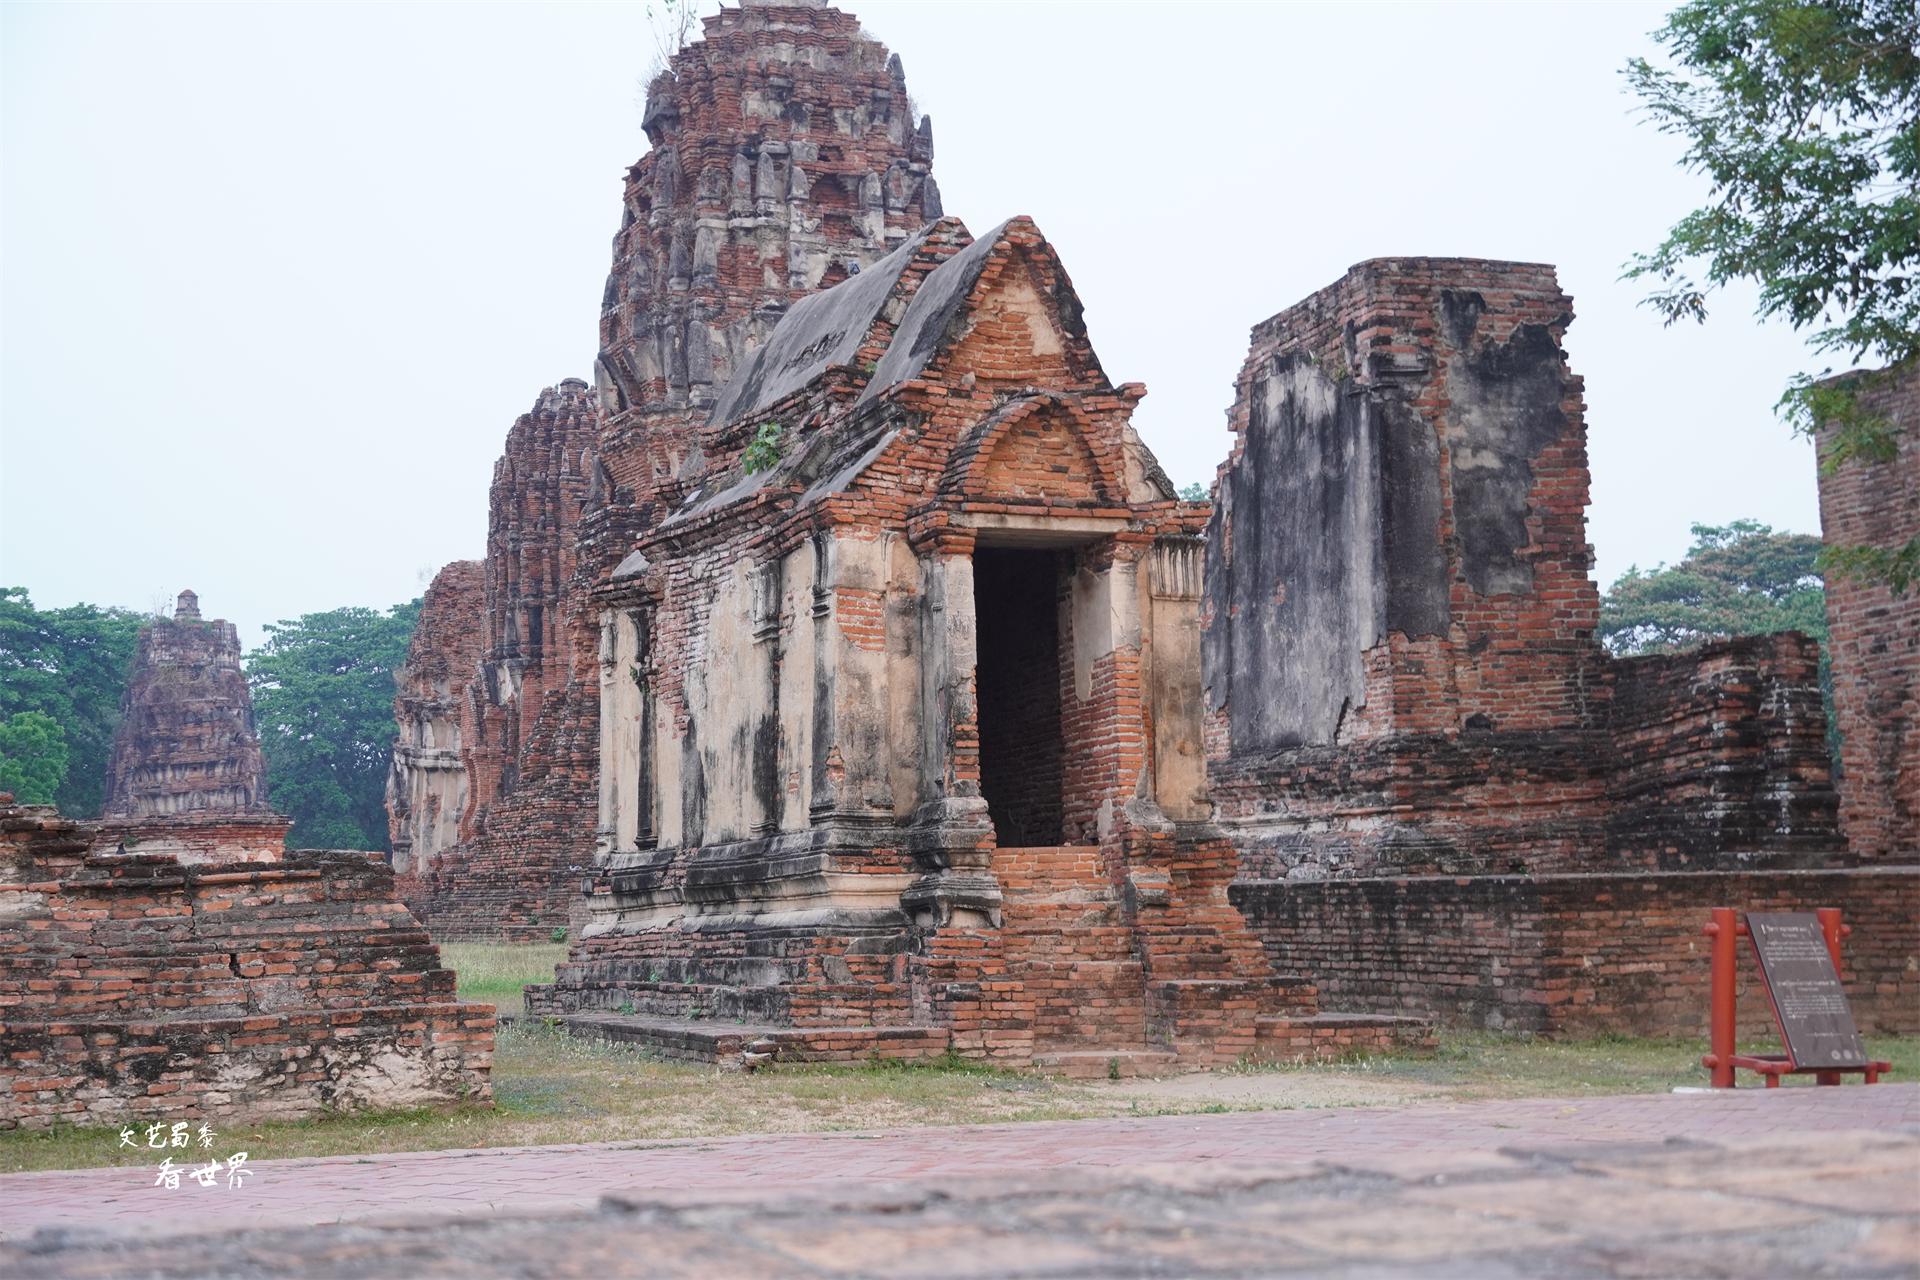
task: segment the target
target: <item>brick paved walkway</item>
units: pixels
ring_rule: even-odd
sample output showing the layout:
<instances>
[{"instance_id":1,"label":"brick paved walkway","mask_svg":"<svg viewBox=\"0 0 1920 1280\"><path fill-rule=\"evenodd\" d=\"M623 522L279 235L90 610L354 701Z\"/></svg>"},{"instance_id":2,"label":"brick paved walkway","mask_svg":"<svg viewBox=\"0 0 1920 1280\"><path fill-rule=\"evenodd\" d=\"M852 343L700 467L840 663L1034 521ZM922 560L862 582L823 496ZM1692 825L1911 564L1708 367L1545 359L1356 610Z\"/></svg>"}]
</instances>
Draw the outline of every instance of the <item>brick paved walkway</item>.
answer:
<instances>
[{"instance_id":1,"label":"brick paved walkway","mask_svg":"<svg viewBox=\"0 0 1920 1280\"><path fill-rule=\"evenodd\" d=\"M607 1195L645 1195L654 1202L764 1199L803 1190L935 1177L1035 1175L1055 1170L1127 1170L1147 1166L1296 1168L1331 1161L1346 1169L1387 1174L1509 1149L1656 1142L1677 1138L1726 1144L1848 1132L1920 1135L1920 1084L1526 1100L911 1129L861 1134L758 1136L662 1143L622 1143L270 1161L253 1152L256 1175L241 1189L155 1188L150 1169L122 1168L0 1176L0 1240L18 1241L44 1227L147 1236L416 1217L448 1218L592 1209Z\"/></svg>"}]
</instances>

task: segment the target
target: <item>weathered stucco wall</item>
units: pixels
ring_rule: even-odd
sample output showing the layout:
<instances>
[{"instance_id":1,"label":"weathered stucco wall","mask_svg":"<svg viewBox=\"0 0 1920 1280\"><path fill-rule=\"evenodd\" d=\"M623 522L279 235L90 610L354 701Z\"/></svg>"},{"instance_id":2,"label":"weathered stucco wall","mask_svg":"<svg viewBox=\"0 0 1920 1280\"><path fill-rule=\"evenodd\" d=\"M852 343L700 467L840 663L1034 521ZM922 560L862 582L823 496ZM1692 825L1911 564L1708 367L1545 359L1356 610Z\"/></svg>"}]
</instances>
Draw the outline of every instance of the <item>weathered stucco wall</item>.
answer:
<instances>
[{"instance_id":1,"label":"weathered stucco wall","mask_svg":"<svg viewBox=\"0 0 1920 1280\"><path fill-rule=\"evenodd\" d=\"M1818 741L1817 674L1800 640L1780 639L1656 661L1612 663L1594 639L1599 607L1584 531L1588 486L1582 387L1560 349L1573 310L1547 265L1456 259L1385 259L1359 264L1337 283L1256 327L1232 415L1236 446L1220 474L1208 539L1203 628L1211 792L1250 878L1575 871L1603 866L1805 865L1834 855L1833 795Z\"/></svg>"}]
</instances>

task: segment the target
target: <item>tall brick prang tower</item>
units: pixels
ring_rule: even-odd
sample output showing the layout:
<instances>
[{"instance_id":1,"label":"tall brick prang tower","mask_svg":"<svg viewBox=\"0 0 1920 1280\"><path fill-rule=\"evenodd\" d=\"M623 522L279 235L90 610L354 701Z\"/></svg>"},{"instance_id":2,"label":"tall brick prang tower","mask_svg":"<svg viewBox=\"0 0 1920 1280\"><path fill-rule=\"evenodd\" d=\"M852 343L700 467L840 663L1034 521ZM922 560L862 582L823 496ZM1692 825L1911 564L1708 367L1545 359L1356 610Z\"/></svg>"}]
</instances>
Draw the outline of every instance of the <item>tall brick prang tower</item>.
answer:
<instances>
[{"instance_id":1,"label":"tall brick prang tower","mask_svg":"<svg viewBox=\"0 0 1920 1280\"><path fill-rule=\"evenodd\" d=\"M512 432L493 487L486 566L488 646L484 672L470 682L461 746L470 799L460 842L419 869L427 878L409 899L439 934L541 937L567 920L595 842L599 738L599 612L586 604L645 532L707 471L712 443L700 429L730 373L797 300L860 271L940 213L929 120L914 119L900 60L862 32L857 17L819 4L750 2L705 19L705 38L684 48L650 86L642 123L652 148L629 170L603 305L593 390L571 380L548 392Z\"/></svg>"},{"instance_id":2,"label":"tall brick prang tower","mask_svg":"<svg viewBox=\"0 0 1920 1280\"><path fill-rule=\"evenodd\" d=\"M141 630L109 762L102 844L179 855L183 861L255 860L278 856L291 823L267 804L264 760L254 726L251 698L236 628L228 621L203 619L195 592L181 591L173 618L156 618Z\"/></svg>"}]
</instances>

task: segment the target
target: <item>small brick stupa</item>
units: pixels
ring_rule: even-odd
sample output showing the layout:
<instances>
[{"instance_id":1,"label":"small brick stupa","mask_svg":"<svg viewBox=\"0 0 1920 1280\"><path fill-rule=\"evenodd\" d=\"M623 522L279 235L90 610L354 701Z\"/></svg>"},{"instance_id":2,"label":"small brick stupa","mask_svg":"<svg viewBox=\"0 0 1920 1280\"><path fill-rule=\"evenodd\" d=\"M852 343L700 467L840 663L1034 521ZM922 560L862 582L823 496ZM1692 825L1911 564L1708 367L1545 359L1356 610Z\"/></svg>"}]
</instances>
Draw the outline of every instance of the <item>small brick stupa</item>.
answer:
<instances>
[{"instance_id":1,"label":"small brick stupa","mask_svg":"<svg viewBox=\"0 0 1920 1280\"><path fill-rule=\"evenodd\" d=\"M236 628L229 621L203 619L195 592L181 591L173 619L157 618L141 631L109 763L106 806L97 848L106 851L173 854L183 862L243 862L272 860L283 853L290 820L267 805L264 760L254 726L252 706Z\"/></svg>"}]
</instances>

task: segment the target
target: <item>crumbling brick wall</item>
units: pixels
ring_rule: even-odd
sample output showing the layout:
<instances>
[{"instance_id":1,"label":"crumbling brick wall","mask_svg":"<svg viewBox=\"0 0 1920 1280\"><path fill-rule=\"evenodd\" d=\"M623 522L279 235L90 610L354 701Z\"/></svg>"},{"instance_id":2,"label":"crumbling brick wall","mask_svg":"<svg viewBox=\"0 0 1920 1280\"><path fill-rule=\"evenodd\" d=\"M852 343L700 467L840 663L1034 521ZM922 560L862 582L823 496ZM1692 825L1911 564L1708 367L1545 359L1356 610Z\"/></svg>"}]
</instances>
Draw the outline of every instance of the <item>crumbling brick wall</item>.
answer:
<instances>
[{"instance_id":1,"label":"crumbling brick wall","mask_svg":"<svg viewBox=\"0 0 1920 1280\"><path fill-rule=\"evenodd\" d=\"M482 652L484 603L482 565L477 561L457 561L441 569L427 590L405 660L396 674L395 720L399 726L386 790L391 861L407 897L417 893L417 871L457 841L468 800L468 773L462 763L461 712L468 682L475 676Z\"/></svg>"},{"instance_id":2,"label":"crumbling brick wall","mask_svg":"<svg viewBox=\"0 0 1920 1280\"><path fill-rule=\"evenodd\" d=\"M1710 950L1702 930L1716 906L1751 911L1804 911L1838 906L1853 932L1844 944L1844 978L1858 1025L1872 1034L1920 1033L1920 869L1888 867L1818 871L1613 872L1539 876L1375 878L1312 882L1251 882L1234 885L1233 898L1261 934L1277 970L1310 975L1327 1001L1343 1008L1399 1012L1426 1011L1454 1025L1543 1033L1705 1036ZM1742 950L1741 1033L1771 1036L1772 1024L1749 952Z\"/></svg>"},{"instance_id":3,"label":"crumbling brick wall","mask_svg":"<svg viewBox=\"0 0 1920 1280\"><path fill-rule=\"evenodd\" d=\"M375 856L355 851L293 853L264 864L195 865L162 854L92 854L96 832L42 807L19 807L0 794L0 994L0 1128L113 1123L133 1118L295 1119L327 1111L489 1101L493 1007L461 1003L430 939L394 896L391 871Z\"/></svg>"},{"instance_id":4,"label":"crumbling brick wall","mask_svg":"<svg viewBox=\"0 0 1920 1280\"><path fill-rule=\"evenodd\" d=\"M1561 345L1573 308L1547 265L1460 259L1380 259L1356 265L1341 281L1256 327L1231 416L1236 445L1220 474L1208 537L1204 637L1209 780L1219 816L1240 849L1247 878L1570 871L1617 866L1797 865L1830 857L1837 843L1813 655L1803 638L1770 638L1669 658L1611 662L1594 638L1599 606L1585 534L1588 477L1582 380L1569 371Z\"/></svg>"},{"instance_id":5,"label":"crumbling brick wall","mask_svg":"<svg viewBox=\"0 0 1920 1280\"><path fill-rule=\"evenodd\" d=\"M1920 847L1920 586L1896 596L1885 583L1835 574L1825 586L1835 710L1840 739L1842 827L1853 855L1866 858L1910 858ZM1853 461L1819 474L1823 537L1828 544L1898 549L1920 534L1920 364L1888 374L1886 382L1861 393L1862 408L1889 421L1896 431L1897 455L1888 462ZM1819 435L1822 457L1833 442L1832 428Z\"/></svg>"},{"instance_id":6,"label":"crumbling brick wall","mask_svg":"<svg viewBox=\"0 0 1920 1280\"><path fill-rule=\"evenodd\" d=\"M1820 693L1818 644L1797 631L1717 641L1685 653L1639 657L1609 663L1610 723L1614 756L1609 774L1607 847L1616 863L1671 869L1737 867L1746 859L1774 864L1795 853L1812 866L1836 863L1836 796L1831 786Z\"/></svg>"}]
</instances>

